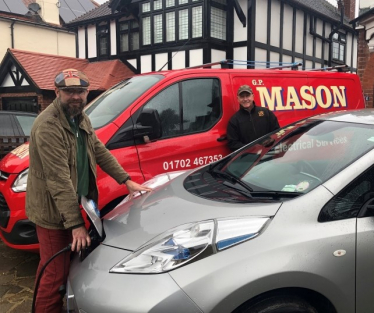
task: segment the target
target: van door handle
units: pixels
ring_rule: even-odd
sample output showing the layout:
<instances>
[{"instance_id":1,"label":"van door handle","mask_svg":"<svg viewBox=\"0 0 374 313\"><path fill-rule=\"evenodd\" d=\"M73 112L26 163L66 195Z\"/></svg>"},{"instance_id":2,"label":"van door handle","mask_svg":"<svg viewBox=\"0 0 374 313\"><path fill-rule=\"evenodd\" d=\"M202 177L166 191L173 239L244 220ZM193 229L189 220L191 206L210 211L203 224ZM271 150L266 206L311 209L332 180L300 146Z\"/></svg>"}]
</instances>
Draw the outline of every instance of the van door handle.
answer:
<instances>
[{"instance_id":1,"label":"van door handle","mask_svg":"<svg viewBox=\"0 0 374 313\"><path fill-rule=\"evenodd\" d=\"M218 138L217 139L218 142L223 142L221 141L227 140L227 136L225 135L222 136Z\"/></svg>"}]
</instances>

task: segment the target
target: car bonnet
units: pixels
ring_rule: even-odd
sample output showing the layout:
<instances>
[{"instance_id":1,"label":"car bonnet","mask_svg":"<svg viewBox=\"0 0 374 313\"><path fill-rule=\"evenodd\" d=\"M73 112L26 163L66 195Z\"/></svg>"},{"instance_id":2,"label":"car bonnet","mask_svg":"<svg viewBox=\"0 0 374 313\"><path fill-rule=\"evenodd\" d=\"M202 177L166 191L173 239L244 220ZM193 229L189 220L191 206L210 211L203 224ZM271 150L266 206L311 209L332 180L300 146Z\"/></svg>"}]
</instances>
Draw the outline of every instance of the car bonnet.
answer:
<instances>
[{"instance_id":1,"label":"car bonnet","mask_svg":"<svg viewBox=\"0 0 374 313\"><path fill-rule=\"evenodd\" d=\"M184 224L206 220L232 217L235 218L255 216L274 216L282 203L278 202L266 203L226 203L203 199L193 195L186 191L183 186L183 181L186 175L182 175L172 181L167 183L151 192L122 203L106 216L103 221L106 237L103 244L133 251L152 239L157 236L173 228Z\"/></svg>"}]
</instances>

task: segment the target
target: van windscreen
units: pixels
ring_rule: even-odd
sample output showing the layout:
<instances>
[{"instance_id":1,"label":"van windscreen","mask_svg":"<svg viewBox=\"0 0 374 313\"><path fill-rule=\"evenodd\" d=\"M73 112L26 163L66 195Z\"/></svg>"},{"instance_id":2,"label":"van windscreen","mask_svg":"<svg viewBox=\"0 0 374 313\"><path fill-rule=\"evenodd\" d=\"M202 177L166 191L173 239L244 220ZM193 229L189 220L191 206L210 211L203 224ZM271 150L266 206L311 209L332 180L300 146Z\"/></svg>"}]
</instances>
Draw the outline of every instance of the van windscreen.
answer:
<instances>
[{"instance_id":1,"label":"van windscreen","mask_svg":"<svg viewBox=\"0 0 374 313\"><path fill-rule=\"evenodd\" d=\"M95 100L85 109L85 113L89 116L94 129L100 128L112 121L117 117L125 110L140 96L151 87L164 78L164 75L145 75L143 76L136 76L124 81L105 92Z\"/></svg>"}]
</instances>

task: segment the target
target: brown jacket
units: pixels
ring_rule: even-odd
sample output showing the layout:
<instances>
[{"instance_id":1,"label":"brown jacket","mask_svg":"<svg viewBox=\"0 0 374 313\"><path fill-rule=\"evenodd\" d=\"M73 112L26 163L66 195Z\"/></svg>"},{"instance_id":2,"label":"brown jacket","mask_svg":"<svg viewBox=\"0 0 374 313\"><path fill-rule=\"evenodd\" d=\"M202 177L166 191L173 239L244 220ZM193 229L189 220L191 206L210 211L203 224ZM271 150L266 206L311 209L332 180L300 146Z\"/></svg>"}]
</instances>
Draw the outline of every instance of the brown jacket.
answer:
<instances>
[{"instance_id":1,"label":"brown jacket","mask_svg":"<svg viewBox=\"0 0 374 313\"><path fill-rule=\"evenodd\" d=\"M26 204L26 214L31 221L42 227L50 229L67 229L83 223L83 219L80 210L77 197L77 182L78 184L76 161L76 138L65 116L57 98L37 118L33 125L30 138L29 151L30 164L27 183ZM86 140L90 171L89 184L89 197L97 202L98 198L98 190L96 182L96 163L120 184L129 176L97 137L86 114L82 113L80 120L79 127L87 133Z\"/></svg>"}]
</instances>

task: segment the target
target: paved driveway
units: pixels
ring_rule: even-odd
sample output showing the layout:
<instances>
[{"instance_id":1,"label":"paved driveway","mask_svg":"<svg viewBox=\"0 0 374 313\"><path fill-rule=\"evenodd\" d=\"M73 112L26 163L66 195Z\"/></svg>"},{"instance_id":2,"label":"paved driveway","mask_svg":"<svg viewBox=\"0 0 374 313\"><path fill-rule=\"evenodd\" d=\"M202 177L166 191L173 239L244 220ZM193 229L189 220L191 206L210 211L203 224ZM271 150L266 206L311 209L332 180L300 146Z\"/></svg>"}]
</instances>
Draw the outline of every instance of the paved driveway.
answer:
<instances>
[{"instance_id":1,"label":"paved driveway","mask_svg":"<svg viewBox=\"0 0 374 313\"><path fill-rule=\"evenodd\" d=\"M26 313L31 312L32 299L33 295L33 290L35 275L39 260L39 255L27 252L20 251L8 248L0 239L0 313Z\"/></svg>"}]
</instances>

